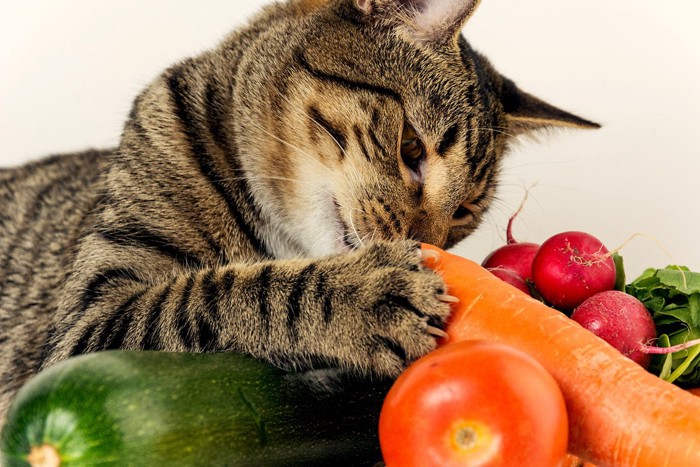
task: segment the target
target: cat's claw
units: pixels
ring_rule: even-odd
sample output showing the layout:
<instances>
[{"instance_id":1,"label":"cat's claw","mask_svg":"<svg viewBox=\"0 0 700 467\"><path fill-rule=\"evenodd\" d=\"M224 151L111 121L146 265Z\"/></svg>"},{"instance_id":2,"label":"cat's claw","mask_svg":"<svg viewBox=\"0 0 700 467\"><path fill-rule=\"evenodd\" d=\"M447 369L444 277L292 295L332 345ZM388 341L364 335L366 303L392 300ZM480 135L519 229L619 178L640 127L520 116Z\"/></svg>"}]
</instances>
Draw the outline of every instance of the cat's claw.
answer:
<instances>
[{"instance_id":1,"label":"cat's claw","mask_svg":"<svg viewBox=\"0 0 700 467\"><path fill-rule=\"evenodd\" d=\"M435 297L439 300L446 303L458 303L460 302L459 298L451 295L445 294L439 294Z\"/></svg>"},{"instance_id":2,"label":"cat's claw","mask_svg":"<svg viewBox=\"0 0 700 467\"><path fill-rule=\"evenodd\" d=\"M423 261L429 260L434 263L438 262L440 258L440 254L437 252L433 250L422 249L418 249L418 255L422 262Z\"/></svg>"},{"instance_id":3,"label":"cat's claw","mask_svg":"<svg viewBox=\"0 0 700 467\"><path fill-rule=\"evenodd\" d=\"M444 331L436 327L428 325L426 328L426 332L431 335L436 336L434 337L447 338L448 334Z\"/></svg>"}]
</instances>

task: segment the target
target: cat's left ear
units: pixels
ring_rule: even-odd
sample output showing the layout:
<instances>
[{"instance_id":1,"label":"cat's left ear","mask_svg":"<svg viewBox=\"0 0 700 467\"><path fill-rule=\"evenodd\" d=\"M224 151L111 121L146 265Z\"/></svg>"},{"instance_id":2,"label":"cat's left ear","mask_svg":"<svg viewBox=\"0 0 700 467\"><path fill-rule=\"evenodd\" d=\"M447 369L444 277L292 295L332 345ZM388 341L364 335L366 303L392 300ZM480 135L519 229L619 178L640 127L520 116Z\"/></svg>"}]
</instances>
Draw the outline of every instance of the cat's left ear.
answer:
<instances>
[{"instance_id":1,"label":"cat's left ear","mask_svg":"<svg viewBox=\"0 0 700 467\"><path fill-rule=\"evenodd\" d=\"M601 127L600 125L560 109L541 100L521 90L510 79L502 78L500 97L506 116L509 134L517 135L548 127L567 127L583 129L596 129Z\"/></svg>"},{"instance_id":2,"label":"cat's left ear","mask_svg":"<svg viewBox=\"0 0 700 467\"><path fill-rule=\"evenodd\" d=\"M433 42L447 42L455 40L461 29L477 8L481 0L353 0L357 9L364 14L391 21L395 21L405 24L414 36L421 40Z\"/></svg>"}]
</instances>

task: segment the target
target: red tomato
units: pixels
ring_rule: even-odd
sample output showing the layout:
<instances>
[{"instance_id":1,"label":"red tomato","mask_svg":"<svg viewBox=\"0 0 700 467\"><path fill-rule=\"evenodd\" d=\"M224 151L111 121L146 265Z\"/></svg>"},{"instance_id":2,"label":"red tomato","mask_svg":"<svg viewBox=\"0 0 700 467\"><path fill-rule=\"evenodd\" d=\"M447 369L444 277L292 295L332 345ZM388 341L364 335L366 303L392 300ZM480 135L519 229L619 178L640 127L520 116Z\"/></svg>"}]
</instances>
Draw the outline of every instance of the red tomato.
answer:
<instances>
[{"instance_id":1,"label":"red tomato","mask_svg":"<svg viewBox=\"0 0 700 467\"><path fill-rule=\"evenodd\" d=\"M566 457L568 437L568 421L564 399L554 379L535 359L520 351L503 344L483 341L463 341L444 346L415 362L398 378L386 397L379 420L379 435L382 453L387 467L512 466L516 465L561 466Z\"/></svg>"}]
</instances>

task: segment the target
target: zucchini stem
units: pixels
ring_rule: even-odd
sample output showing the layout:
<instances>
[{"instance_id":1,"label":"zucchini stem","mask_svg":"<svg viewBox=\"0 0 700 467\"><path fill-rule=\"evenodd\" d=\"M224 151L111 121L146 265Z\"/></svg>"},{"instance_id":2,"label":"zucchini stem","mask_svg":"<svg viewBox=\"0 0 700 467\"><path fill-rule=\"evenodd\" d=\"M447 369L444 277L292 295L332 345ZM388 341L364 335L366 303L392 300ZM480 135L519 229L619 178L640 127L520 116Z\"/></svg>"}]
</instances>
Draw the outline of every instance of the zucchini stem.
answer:
<instances>
[{"instance_id":1,"label":"zucchini stem","mask_svg":"<svg viewBox=\"0 0 700 467\"><path fill-rule=\"evenodd\" d=\"M31 450L27 458L27 461L31 467L58 467L62 464L58 450L54 446L45 443L39 446L32 446Z\"/></svg>"}]
</instances>

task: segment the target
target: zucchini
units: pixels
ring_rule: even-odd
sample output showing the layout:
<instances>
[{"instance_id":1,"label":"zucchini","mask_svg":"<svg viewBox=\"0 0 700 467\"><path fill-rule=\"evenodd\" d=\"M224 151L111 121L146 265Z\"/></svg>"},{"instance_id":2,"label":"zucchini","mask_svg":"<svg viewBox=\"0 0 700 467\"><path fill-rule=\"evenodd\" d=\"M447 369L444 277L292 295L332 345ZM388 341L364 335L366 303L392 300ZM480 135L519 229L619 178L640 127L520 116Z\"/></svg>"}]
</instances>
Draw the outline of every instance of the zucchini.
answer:
<instances>
[{"instance_id":1,"label":"zucchini","mask_svg":"<svg viewBox=\"0 0 700 467\"><path fill-rule=\"evenodd\" d=\"M343 381L336 391L314 389L308 374L287 372L247 356L228 353L210 354L122 351L107 351L77 357L55 365L31 379L17 394L0 437L0 465L47 466L120 465L148 466L169 465L253 465L257 466L292 465L372 465L381 460L377 432L378 415L391 382Z\"/></svg>"}]
</instances>

